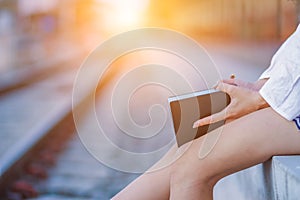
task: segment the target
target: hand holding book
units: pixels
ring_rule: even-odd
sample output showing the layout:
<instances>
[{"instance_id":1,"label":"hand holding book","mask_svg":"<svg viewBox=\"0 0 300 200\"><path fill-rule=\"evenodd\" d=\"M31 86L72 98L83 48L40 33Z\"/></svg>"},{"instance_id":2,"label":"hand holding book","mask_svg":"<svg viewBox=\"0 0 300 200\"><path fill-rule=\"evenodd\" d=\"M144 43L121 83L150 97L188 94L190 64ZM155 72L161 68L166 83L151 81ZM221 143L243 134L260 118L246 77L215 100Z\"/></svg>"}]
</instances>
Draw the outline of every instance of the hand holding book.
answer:
<instances>
[{"instance_id":1,"label":"hand holding book","mask_svg":"<svg viewBox=\"0 0 300 200\"><path fill-rule=\"evenodd\" d=\"M174 130L178 146L180 146L190 141L202 136L219 127L224 125L225 121L228 122L235 119L257 110L268 106L264 99L259 95L259 90L267 80L260 80L255 83L249 83L239 80L233 79L223 80L216 85L215 89L207 90L171 97L168 99L172 116Z\"/></svg>"},{"instance_id":2,"label":"hand holding book","mask_svg":"<svg viewBox=\"0 0 300 200\"><path fill-rule=\"evenodd\" d=\"M219 82L215 88L221 91L226 93L230 96L231 100L230 104L226 108L219 112L203 118L197 121L193 124L193 128L195 128L209 124L215 123L222 120L233 120L255 111L269 106L264 99L260 95L257 89L261 87L264 84L260 81L255 84L243 82L243 81L232 79L228 80L224 80Z\"/></svg>"}]
</instances>

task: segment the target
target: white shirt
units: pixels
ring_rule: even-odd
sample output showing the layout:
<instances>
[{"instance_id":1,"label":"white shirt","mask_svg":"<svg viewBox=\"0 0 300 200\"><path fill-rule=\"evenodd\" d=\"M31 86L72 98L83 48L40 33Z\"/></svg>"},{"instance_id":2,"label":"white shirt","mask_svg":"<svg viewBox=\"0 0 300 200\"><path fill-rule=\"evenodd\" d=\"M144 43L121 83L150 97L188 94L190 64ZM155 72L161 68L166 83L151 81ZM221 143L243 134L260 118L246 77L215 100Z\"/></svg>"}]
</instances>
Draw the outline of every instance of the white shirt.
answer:
<instances>
[{"instance_id":1,"label":"white shirt","mask_svg":"<svg viewBox=\"0 0 300 200\"><path fill-rule=\"evenodd\" d=\"M300 115L300 24L297 29L285 42L276 53L273 57L270 66L260 77L260 79L269 78L269 80L265 84L259 91L261 95L272 108L282 116L288 120L292 120Z\"/></svg>"}]
</instances>

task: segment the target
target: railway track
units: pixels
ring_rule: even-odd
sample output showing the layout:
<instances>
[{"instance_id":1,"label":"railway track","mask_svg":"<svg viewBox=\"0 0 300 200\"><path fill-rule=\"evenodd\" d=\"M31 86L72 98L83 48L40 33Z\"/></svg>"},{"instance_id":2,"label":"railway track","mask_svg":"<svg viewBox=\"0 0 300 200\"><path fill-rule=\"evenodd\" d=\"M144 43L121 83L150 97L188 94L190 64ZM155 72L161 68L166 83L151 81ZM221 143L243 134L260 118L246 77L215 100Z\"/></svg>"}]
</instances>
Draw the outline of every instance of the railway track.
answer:
<instances>
[{"instance_id":1,"label":"railway track","mask_svg":"<svg viewBox=\"0 0 300 200\"><path fill-rule=\"evenodd\" d=\"M72 67L68 70L60 70L59 73L54 73L45 79L37 79L23 84L19 87L11 87L0 92L0 135L2 138L0 141L0 199L7 200L36 199L108 199L136 177L136 175L119 172L109 168L100 163L91 156L86 150L77 135L73 118L71 100L74 79L76 74L76 67ZM92 97L88 95L77 102L76 108L82 113L83 119L88 113L89 106L86 103L86 99Z\"/></svg>"},{"instance_id":2,"label":"railway track","mask_svg":"<svg viewBox=\"0 0 300 200\"><path fill-rule=\"evenodd\" d=\"M39 70L31 74L25 73L20 80L12 81L5 85L1 84L0 93L0 134L2 139L0 141L0 199L21 199L36 196L37 192L32 187L30 183L33 180L27 180L27 175L39 178L45 178L47 175L46 170L55 163L55 155L59 153L63 148L64 144L74 132L74 125L72 117L71 94L73 82L77 67L73 66L76 60L71 61L60 61L54 66Z\"/></svg>"},{"instance_id":3,"label":"railway track","mask_svg":"<svg viewBox=\"0 0 300 200\"><path fill-rule=\"evenodd\" d=\"M49 127L40 132L41 137L31 137L28 146L28 148L23 151L15 152L16 157L18 157L15 162L11 162L9 166L2 175L0 184L1 192L2 199L24 199L36 197L40 194L36 187L40 181L48 177L47 171L53 166L55 165L57 155L65 148L65 144L74 132L74 127L72 117L70 113L64 113L67 115L63 115L53 123L49 125Z\"/></svg>"}]
</instances>

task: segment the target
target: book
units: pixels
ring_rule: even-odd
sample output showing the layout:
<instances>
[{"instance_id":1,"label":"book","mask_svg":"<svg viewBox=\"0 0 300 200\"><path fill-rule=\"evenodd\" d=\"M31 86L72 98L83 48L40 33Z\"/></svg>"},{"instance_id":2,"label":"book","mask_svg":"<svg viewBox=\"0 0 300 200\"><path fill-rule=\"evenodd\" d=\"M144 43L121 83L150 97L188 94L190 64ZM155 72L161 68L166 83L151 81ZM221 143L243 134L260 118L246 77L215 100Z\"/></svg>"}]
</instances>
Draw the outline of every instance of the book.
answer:
<instances>
[{"instance_id":1,"label":"book","mask_svg":"<svg viewBox=\"0 0 300 200\"><path fill-rule=\"evenodd\" d=\"M192 127L194 122L201 118L209 116L213 114L221 111L230 103L230 99L229 95L223 92L213 89L201 91L170 97L168 99L173 125L174 130L178 147L190 141L202 136L215 129L225 124L225 120L195 128Z\"/></svg>"}]
</instances>

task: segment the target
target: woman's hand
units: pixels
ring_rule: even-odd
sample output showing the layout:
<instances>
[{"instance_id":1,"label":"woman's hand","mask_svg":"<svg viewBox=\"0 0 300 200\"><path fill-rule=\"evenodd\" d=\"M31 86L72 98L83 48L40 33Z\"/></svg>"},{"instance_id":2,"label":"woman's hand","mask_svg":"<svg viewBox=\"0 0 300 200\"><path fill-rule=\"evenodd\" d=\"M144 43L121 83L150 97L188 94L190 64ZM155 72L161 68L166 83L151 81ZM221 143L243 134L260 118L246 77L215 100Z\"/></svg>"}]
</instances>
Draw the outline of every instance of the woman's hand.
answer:
<instances>
[{"instance_id":1,"label":"woman's hand","mask_svg":"<svg viewBox=\"0 0 300 200\"><path fill-rule=\"evenodd\" d=\"M231 101L229 105L225 109L220 112L207 117L203 118L199 120L194 123L193 128L217 122L223 120L233 120L260 109L268 106L267 102L261 97L258 91L267 80L261 80L255 83L249 83L234 79L224 80L218 83L218 84L215 88L226 93L231 97Z\"/></svg>"},{"instance_id":2,"label":"woman's hand","mask_svg":"<svg viewBox=\"0 0 300 200\"><path fill-rule=\"evenodd\" d=\"M250 90L259 91L261 88L265 83L268 79L261 79L254 83L248 82L243 81L238 79L230 79L226 80L222 80L221 82L226 83L232 85L238 86L239 87L246 88Z\"/></svg>"}]
</instances>

